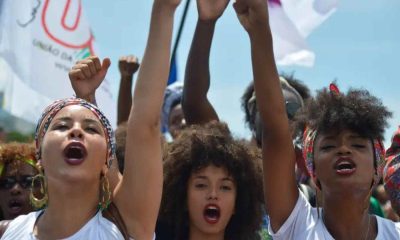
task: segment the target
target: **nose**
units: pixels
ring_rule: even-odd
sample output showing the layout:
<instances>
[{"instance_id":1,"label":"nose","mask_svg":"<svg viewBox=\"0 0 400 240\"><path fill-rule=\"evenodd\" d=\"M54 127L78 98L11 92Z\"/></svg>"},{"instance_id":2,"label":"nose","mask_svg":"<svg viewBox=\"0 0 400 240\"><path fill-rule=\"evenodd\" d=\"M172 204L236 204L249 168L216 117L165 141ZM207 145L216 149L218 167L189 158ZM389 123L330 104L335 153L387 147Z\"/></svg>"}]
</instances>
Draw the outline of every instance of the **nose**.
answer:
<instances>
[{"instance_id":1,"label":"nose","mask_svg":"<svg viewBox=\"0 0 400 240\"><path fill-rule=\"evenodd\" d=\"M11 195L17 195L21 194L22 190L22 188L18 182L16 182L10 190Z\"/></svg>"},{"instance_id":2,"label":"nose","mask_svg":"<svg viewBox=\"0 0 400 240\"><path fill-rule=\"evenodd\" d=\"M78 126L75 125L70 131L69 136L72 138L83 138L83 133L82 129Z\"/></svg>"},{"instance_id":3,"label":"nose","mask_svg":"<svg viewBox=\"0 0 400 240\"><path fill-rule=\"evenodd\" d=\"M338 149L338 153L341 154L351 154L352 151L350 147L345 142L341 142L343 143L340 143L340 145Z\"/></svg>"},{"instance_id":4,"label":"nose","mask_svg":"<svg viewBox=\"0 0 400 240\"><path fill-rule=\"evenodd\" d=\"M209 192L207 199L210 200L217 200L218 198L218 192L216 187L212 187Z\"/></svg>"}]
</instances>

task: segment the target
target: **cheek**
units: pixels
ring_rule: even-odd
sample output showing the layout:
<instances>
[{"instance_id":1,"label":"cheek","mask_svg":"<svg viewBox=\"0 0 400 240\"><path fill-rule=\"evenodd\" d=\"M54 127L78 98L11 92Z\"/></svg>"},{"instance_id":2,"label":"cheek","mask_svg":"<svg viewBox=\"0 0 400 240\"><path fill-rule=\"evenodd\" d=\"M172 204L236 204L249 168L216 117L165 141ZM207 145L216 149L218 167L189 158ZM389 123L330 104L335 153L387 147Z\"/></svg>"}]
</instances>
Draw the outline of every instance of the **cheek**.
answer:
<instances>
[{"instance_id":1,"label":"cheek","mask_svg":"<svg viewBox=\"0 0 400 240\"><path fill-rule=\"evenodd\" d=\"M201 205L201 193L198 191L191 190L189 187L188 192L187 202L188 210L190 215L197 212L202 208Z\"/></svg>"}]
</instances>

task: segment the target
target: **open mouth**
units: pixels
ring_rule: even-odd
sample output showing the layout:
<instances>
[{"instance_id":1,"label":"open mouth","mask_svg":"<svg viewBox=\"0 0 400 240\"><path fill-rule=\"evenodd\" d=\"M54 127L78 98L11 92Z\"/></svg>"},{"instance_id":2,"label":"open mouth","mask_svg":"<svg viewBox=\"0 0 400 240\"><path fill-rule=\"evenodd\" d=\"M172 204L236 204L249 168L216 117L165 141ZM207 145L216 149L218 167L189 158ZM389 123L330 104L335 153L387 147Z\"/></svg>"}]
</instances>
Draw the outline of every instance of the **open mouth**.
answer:
<instances>
[{"instance_id":1,"label":"open mouth","mask_svg":"<svg viewBox=\"0 0 400 240\"><path fill-rule=\"evenodd\" d=\"M85 147L82 143L78 142L74 142L69 144L68 144L64 151L65 160L68 164L75 165L81 164L84 160L87 154L86 148Z\"/></svg>"},{"instance_id":2,"label":"open mouth","mask_svg":"<svg viewBox=\"0 0 400 240\"><path fill-rule=\"evenodd\" d=\"M210 204L206 206L203 212L203 216L206 222L211 223L209 224L214 224L218 222L220 217L220 210L219 206L218 206L214 204Z\"/></svg>"},{"instance_id":3,"label":"open mouth","mask_svg":"<svg viewBox=\"0 0 400 240\"><path fill-rule=\"evenodd\" d=\"M354 173L356 169L356 166L352 160L348 159L339 159L335 165L335 169L337 174L342 175L350 175Z\"/></svg>"},{"instance_id":4,"label":"open mouth","mask_svg":"<svg viewBox=\"0 0 400 240\"><path fill-rule=\"evenodd\" d=\"M8 205L11 213L13 214L17 214L21 212L22 208L22 204L23 205L20 201L16 200L11 200Z\"/></svg>"}]
</instances>

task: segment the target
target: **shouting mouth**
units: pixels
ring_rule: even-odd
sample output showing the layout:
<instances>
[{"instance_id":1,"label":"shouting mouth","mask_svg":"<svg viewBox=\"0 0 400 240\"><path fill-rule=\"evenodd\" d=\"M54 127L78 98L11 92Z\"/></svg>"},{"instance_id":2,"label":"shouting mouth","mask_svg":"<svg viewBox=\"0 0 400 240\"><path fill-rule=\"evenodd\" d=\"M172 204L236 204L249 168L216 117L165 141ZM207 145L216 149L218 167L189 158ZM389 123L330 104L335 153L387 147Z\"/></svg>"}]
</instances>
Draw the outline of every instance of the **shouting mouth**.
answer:
<instances>
[{"instance_id":1,"label":"shouting mouth","mask_svg":"<svg viewBox=\"0 0 400 240\"><path fill-rule=\"evenodd\" d=\"M356 166L354 162L351 159L347 158L340 158L336 163L334 168L335 168L337 174L342 175L349 175L353 174L356 170Z\"/></svg>"},{"instance_id":2,"label":"shouting mouth","mask_svg":"<svg viewBox=\"0 0 400 240\"><path fill-rule=\"evenodd\" d=\"M64 150L64 154L65 160L68 164L73 165L77 165L81 164L84 160L87 154L86 148L85 147L82 143L78 142L73 142L69 144L68 144L66 148Z\"/></svg>"},{"instance_id":3,"label":"shouting mouth","mask_svg":"<svg viewBox=\"0 0 400 240\"><path fill-rule=\"evenodd\" d=\"M218 205L212 204L207 204L203 212L203 216L206 222L210 224L214 224L218 222L220 218L220 209Z\"/></svg>"}]
</instances>

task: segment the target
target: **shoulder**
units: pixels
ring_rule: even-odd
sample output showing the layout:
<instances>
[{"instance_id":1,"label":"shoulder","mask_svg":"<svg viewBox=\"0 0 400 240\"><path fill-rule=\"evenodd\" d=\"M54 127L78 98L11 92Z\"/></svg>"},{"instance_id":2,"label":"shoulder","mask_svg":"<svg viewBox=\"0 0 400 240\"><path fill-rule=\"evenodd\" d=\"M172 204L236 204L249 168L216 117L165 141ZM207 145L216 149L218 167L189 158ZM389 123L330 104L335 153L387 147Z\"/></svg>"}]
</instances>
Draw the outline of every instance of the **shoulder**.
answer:
<instances>
[{"instance_id":1,"label":"shoulder","mask_svg":"<svg viewBox=\"0 0 400 240\"><path fill-rule=\"evenodd\" d=\"M376 216L378 228L378 234L376 239L400 239L400 222L394 222L388 219L383 218L378 216Z\"/></svg>"},{"instance_id":2,"label":"shoulder","mask_svg":"<svg viewBox=\"0 0 400 240\"><path fill-rule=\"evenodd\" d=\"M37 211L39 212L32 212L26 215L22 215L9 222L8 226L3 235L3 239L29 239L32 235L33 231L33 227L36 220L41 211Z\"/></svg>"},{"instance_id":3,"label":"shoulder","mask_svg":"<svg viewBox=\"0 0 400 240\"><path fill-rule=\"evenodd\" d=\"M306 198L303 193L299 190L299 196L295 206L288 218L278 231L274 233L270 225L268 226L268 230L271 235L274 239L304 239L298 236L307 236L310 234L307 232L313 232L321 227L321 221L318 216L317 210L311 206Z\"/></svg>"}]
</instances>

